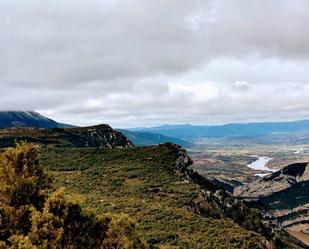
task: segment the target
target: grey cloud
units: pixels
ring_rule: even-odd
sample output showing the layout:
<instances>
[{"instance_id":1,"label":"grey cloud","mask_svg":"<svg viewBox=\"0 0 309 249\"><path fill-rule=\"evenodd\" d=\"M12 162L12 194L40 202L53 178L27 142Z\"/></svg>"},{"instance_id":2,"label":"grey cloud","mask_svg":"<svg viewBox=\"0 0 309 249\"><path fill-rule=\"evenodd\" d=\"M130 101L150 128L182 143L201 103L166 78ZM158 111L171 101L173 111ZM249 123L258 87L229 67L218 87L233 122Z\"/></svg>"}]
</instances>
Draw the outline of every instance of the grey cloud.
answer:
<instances>
[{"instance_id":1,"label":"grey cloud","mask_svg":"<svg viewBox=\"0 0 309 249\"><path fill-rule=\"evenodd\" d=\"M236 56L252 54L259 54L271 56L286 56L307 57L309 49L309 38L307 29L309 5L306 1L297 2L285 0L280 2L274 1L249 1L239 0L236 5L234 1L184 1L169 0L164 2L151 0L141 1L73 1L69 0L46 2L30 0L26 2L18 1L1 1L0 6L0 13L4 21L1 25L2 68L7 68L7 80L13 83L42 84L83 83L89 81L115 78L147 76L160 73L169 74L184 72L200 65L218 56Z\"/></svg>"},{"instance_id":2,"label":"grey cloud","mask_svg":"<svg viewBox=\"0 0 309 249\"><path fill-rule=\"evenodd\" d=\"M0 87L0 109L36 109L62 121L80 124L86 124L100 122L109 122L118 126L181 122L194 122L198 123L239 121L251 119L267 119L271 117L280 119L306 117L309 104L308 97L309 71L309 2L304 0L295 1L289 0L236 1L230 0L169 0L165 1L145 0L122 1L118 0L61 0L48 1L30 0L26 1L14 0L2 0L0 4Z\"/></svg>"}]
</instances>

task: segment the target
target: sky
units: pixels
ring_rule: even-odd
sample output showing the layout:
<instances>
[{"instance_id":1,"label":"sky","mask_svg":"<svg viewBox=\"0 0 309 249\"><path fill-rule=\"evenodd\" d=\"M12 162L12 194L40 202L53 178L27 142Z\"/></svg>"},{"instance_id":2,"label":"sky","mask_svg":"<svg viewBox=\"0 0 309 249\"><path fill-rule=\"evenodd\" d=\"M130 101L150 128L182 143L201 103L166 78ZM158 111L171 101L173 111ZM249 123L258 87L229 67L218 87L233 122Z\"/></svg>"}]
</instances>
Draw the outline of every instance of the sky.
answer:
<instances>
[{"instance_id":1,"label":"sky","mask_svg":"<svg viewBox=\"0 0 309 249\"><path fill-rule=\"evenodd\" d=\"M56 0L51 1L33 0L0 0L0 110L35 110L58 121L79 125L107 123L115 127L153 126L163 124L220 124L233 122L272 121L309 119L309 1L305 0L129 0Z\"/></svg>"}]
</instances>

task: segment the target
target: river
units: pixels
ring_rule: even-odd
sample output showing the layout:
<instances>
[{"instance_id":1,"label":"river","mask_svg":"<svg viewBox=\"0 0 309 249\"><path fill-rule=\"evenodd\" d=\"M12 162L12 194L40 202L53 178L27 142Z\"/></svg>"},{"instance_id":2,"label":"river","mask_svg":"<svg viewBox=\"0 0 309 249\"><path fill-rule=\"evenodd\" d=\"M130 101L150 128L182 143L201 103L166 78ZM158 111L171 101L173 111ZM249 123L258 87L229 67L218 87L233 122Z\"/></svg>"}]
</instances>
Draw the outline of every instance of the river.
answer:
<instances>
[{"instance_id":1,"label":"river","mask_svg":"<svg viewBox=\"0 0 309 249\"><path fill-rule=\"evenodd\" d=\"M272 169L268 167L267 168L267 163L272 160L272 158L266 157L253 156L258 159L246 166L252 169L262 171L266 171L270 173L254 174L261 177L262 177L272 173L278 170L274 169Z\"/></svg>"}]
</instances>

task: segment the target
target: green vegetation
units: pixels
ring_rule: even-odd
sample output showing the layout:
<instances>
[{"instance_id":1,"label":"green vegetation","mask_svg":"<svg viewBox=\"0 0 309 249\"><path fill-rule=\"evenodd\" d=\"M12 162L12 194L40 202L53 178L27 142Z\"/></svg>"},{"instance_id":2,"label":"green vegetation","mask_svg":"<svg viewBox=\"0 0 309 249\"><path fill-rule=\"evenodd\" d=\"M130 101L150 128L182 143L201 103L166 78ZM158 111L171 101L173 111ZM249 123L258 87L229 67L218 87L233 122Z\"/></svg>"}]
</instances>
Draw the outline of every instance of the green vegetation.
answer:
<instances>
[{"instance_id":1,"label":"green vegetation","mask_svg":"<svg viewBox=\"0 0 309 249\"><path fill-rule=\"evenodd\" d=\"M0 248L23 249L69 248L73 249L82 248L102 248L106 249L123 248L132 249L147 248L140 238L136 230L135 225L127 216L121 215L104 215L98 216L91 212L83 209L78 203L64 193L64 189L60 189L50 195L47 191L51 181L40 165L37 146L25 144L20 144L14 149L9 149L0 155Z\"/></svg>"},{"instance_id":2,"label":"green vegetation","mask_svg":"<svg viewBox=\"0 0 309 249\"><path fill-rule=\"evenodd\" d=\"M33 248L37 249L54 248L91 248L114 249L118 248L139 249L147 248L154 249L180 249L261 248L304 248L296 241L291 240L284 232L274 235L261 223L260 214L254 209L246 211L247 207L223 193L217 195L217 188L199 174L186 168L179 157L186 155L178 147L170 144L147 147L108 149L45 146L41 151L40 161L36 145L20 144L14 149L9 149L0 155L0 248ZM208 190L215 188L209 196L201 187ZM192 181L185 180L185 173ZM44 168L48 170L49 174L45 173Z\"/></svg>"},{"instance_id":3,"label":"green vegetation","mask_svg":"<svg viewBox=\"0 0 309 249\"><path fill-rule=\"evenodd\" d=\"M175 163L177 156L169 146L157 146L137 148L104 150L89 148L49 148L44 151L42 157L42 162L45 167L50 169L55 180L54 189L65 186L68 192L83 195L85 199L83 206L94 210L98 214L109 212L121 214L125 213L134 218L138 223L137 230L148 243L151 248L255 248L259 246L263 247L265 239L257 233L242 228L230 219L220 218L204 217L193 212L194 208L203 198L199 186L191 182L184 181L182 176L175 172Z\"/></svg>"},{"instance_id":4,"label":"green vegetation","mask_svg":"<svg viewBox=\"0 0 309 249\"><path fill-rule=\"evenodd\" d=\"M48 129L36 128L22 128L0 129L0 148L14 147L16 142L25 141L45 146L56 147L98 147L103 148L126 147L131 147L132 145L130 141L121 133L112 129L110 126L104 124L86 127L65 128L67 129L59 128Z\"/></svg>"}]
</instances>

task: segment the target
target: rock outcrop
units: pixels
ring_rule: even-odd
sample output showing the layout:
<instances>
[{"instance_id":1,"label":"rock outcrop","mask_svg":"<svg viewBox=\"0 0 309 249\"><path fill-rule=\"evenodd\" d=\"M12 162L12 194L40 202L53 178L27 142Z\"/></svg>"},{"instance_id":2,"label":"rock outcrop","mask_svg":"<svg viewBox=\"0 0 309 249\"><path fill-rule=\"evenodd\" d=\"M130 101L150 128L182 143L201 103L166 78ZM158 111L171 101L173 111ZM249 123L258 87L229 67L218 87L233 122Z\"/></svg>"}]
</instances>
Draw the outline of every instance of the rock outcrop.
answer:
<instances>
[{"instance_id":1,"label":"rock outcrop","mask_svg":"<svg viewBox=\"0 0 309 249\"><path fill-rule=\"evenodd\" d=\"M61 128L46 129L40 128L22 128L0 129L0 148L7 147L13 147L16 141L26 141L41 144L39 145L44 145L62 147L86 147L109 148L124 148L133 147L131 141L120 132L113 129L108 125L104 124L99 125L87 127L69 128L65 129Z\"/></svg>"},{"instance_id":2,"label":"rock outcrop","mask_svg":"<svg viewBox=\"0 0 309 249\"><path fill-rule=\"evenodd\" d=\"M280 170L271 174L251 183L235 188L234 193L235 196L250 197L260 197L269 195L275 192L279 192L292 186L299 182L309 180L309 167L307 167L308 163L298 163L292 164L287 166Z\"/></svg>"},{"instance_id":3,"label":"rock outcrop","mask_svg":"<svg viewBox=\"0 0 309 249\"><path fill-rule=\"evenodd\" d=\"M133 144L129 141L130 140L126 137L120 132L113 129L108 125L96 125L98 126L88 127L87 130L86 138L85 142L85 146L89 147L110 148L118 148L116 147L124 148L133 147Z\"/></svg>"},{"instance_id":4,"label":"rock outcrop","mask_svg":"<svg viewBox=\"0 0 309 249\"><path fill-rule=\"evenodd\" d=\"M309 233L309 168L308 163L295 163L287 166L276 172L250 184L236 188L234 194L240 197L245 197L253 203L259 202L263 206L265 219L271 224L280 227L297 232Z\"/></svg>"}]
</instances>

